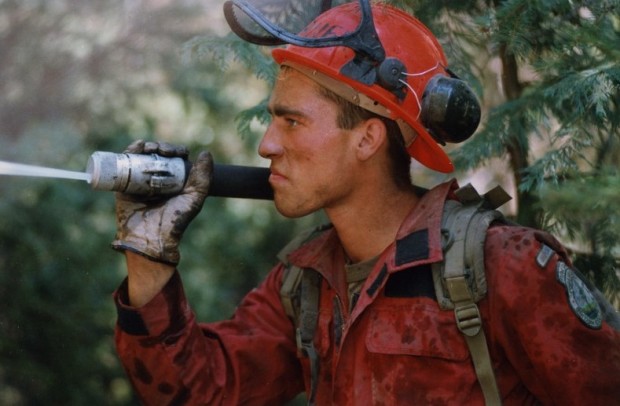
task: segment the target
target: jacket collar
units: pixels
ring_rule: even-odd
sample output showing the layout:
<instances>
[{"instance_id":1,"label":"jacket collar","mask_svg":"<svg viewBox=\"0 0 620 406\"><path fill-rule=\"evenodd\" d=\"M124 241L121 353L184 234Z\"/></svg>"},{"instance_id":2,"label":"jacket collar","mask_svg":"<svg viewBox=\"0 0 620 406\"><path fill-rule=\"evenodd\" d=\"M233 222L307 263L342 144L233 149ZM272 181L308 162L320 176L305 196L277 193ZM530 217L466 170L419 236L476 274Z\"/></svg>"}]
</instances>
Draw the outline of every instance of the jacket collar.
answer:
<instances>
[{"instance_id":1,"label":"jacket collar","mask_svg":"<svg viewBox=\"0 0 620 406\"><path fill-rule=\"evenodd\" d=\"M453 180L437 186L424 194L414 209L405 218L397 234L396 241L392 244L382 253L377 265L385 264L388 274L410 267L429 263L440 262L443 258L441 242L441 221L444 203L448 199L454 199L453 193L458 187L457 181ZM332 286L339 286L343 274L341 270L344 265L343 250L334 227L325 232L294 251L288 257L290 263L298 267L314 269L323 275Z\"/></svg>"}]
</instances>

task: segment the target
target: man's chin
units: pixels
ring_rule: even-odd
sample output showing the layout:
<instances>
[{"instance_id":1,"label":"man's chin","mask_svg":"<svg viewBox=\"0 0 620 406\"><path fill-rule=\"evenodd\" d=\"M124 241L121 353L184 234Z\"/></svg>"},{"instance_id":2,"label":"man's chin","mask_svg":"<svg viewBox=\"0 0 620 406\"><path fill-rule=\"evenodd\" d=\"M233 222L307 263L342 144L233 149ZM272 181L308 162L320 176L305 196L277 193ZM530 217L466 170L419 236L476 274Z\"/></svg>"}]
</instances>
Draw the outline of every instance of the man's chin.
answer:
<instances>
[{"instance_id":1,"label":"man's chin","mask_svg":"<svg viewBox=\"0 0 620 406\"><path fill-rule=\"evenodd\" d=\"M275 191L274 198L274 203L277 210L282 216L293 219L302 217L312 213L317 210L312 210L305 208L297 203L283 198Z\"/></svg>"}]
</instances>

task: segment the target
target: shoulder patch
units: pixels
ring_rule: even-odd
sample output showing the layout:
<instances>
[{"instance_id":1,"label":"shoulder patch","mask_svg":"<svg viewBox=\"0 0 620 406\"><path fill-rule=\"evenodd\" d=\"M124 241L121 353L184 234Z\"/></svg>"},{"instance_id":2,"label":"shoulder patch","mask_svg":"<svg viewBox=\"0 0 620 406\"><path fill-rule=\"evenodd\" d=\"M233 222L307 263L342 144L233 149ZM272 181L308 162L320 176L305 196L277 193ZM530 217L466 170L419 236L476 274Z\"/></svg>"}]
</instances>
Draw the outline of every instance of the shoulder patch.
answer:
<instances>
[{"instance_id":1,"label":"shoulder patch","mask_svg":"<svg viewBox=\"0 0 620 406\"><path fill-rule=\"evenodd\" d=\"M599 329L602 325L603 316L602 311L595 297L586 284L577 273L562 261L558 261L556 268L556 278L566 289L570 307L573 311L583 323L583 324L592 329Z\"/></svg>"}]
</instances>

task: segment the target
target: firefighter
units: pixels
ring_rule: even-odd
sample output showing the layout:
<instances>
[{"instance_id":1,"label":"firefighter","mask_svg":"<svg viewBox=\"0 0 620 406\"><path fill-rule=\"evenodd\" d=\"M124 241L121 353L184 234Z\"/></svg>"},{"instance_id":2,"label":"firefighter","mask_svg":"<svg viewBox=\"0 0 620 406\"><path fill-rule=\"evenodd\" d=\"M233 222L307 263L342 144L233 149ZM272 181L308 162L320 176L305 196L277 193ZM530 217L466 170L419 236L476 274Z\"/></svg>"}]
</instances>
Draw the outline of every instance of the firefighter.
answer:
<instances>
[{"instance_id":1,"label":"firefighter","mask_svg":"<svg viewBox=\"0 0 620 406\"><path fill-rule=\"evenodd\" d=\"M116 347L130 381L144 404L281 405L305 391L309 404L360 405L594 404L607 405L620 404L620 327L616 311L573 268L564 248L553 237L538 231L490 219L479 242L482 257L474 286L467 277L464 292L434 270L448 258L445 234L458 235L457 227L445 226L445 208L460 199L455 180L421 192L409 179L410 158L445 174L454 168L440 144L463 141L474 132L480 117L479 105L470 89L447 69L447 62L438 41L421 22L395 8L362 0L324 10L300 31L276 25L258 5L247 1L228 1L224 9L232 29L244 39L263 44L289 43L273 51L274 60L281 66L268 106L272 119L259 145L258 154L269 160L275 207L286 217L298 217L323 209L331 223L297 238L281 252L281 260L258 287L247 294L230 320L206 324L198 322L183 292L178 245L184 231L208 195L213 163L208 152L198 154L183 192L166 200L154 202L117 194L117 234L112 246L126 255L128 276L113 296L118 310ZM128 152L187 157L185 148L162 143L140 141L131 145ZM484 294L470 298L471 291L480 291Z\"/></svg>"}]
</instances>

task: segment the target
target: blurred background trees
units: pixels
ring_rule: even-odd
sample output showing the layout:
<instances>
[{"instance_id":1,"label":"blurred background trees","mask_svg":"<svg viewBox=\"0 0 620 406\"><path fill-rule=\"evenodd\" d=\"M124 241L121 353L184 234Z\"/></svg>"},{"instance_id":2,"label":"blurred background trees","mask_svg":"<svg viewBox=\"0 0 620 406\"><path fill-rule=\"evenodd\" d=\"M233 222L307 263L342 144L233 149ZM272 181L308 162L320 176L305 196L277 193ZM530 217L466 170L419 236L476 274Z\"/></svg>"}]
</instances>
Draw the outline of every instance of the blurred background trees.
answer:
<instances>
[{"instance_id":1,"label":"blurred background trees","mask_svg":"<svg viewBox=\"0 0 620 406\"><path fill-rule=\"evenodd\" d=\"M195 155L200 149L210 149L219 163L259 164L255 151L258 136L238 135L236 114L257 104L267 93L267 84L231 59L224 71L209 58L194 61L184 58L184 44L198 34L222 35L228 31L221 16L221 2L116 0L103 2L78 0L0 1L0 160L83 171L89 155L96 150L122 151L128 143L137 138L164 140L188 145ZM108 248L115 229L112 193L94 192L83 182L1 176L0 189L0 405L52 404L57 405L136 404L114 353L112 335L115 317L110 295L123 278L122 257ZM208 207L188 230L183 249L183 266L189 293L202 320L228 318L242 296L275 264L275 253L288 239L298 223L286 222L277 215L271 203L210 199Z\"/></svg>"},{"instance_id":2,"label":"blurred background trees","mask_svg":"<svg viewBox=\"0 0 620 406\"><path fill-rule=\"evenodd\" d=\"M267 165L254 152L266 119L263 106L275 69L266 50L253 47L230 35L221 14L222 0L113 0L102 2L83 0L0 0L0 160L84 171L88 156L95 150L120 151L135 138L155 139L188 145L194 154L204 148L212 151L217 162L250 165ZM620 197L618 115L620 76L620 23L617 1L520 0L434 1L392 1L414 13L438 34L454 71L474 85L484 105L483 123L477 135L465 144L451 149L462 184L470 181L483 191L500 182L516 199L507 211L521 223L552 230L573 250L576 263L610 297L617 300ZM112 328L116 319L110 296L123 277L122 257L107 248L114 234L113 194L92 191L84 182L2 176L0 180L0 404L109 405L136 404L113 350ZM240 298L260 280L275 262L275 254L296 231L323 220L319 215L294 221L281 219L269 202L212 198L190 228L182 244L182 272L192 304L202 321L228 318ZM416 182L428 187L447 178L412 165Z\"/></svg>"}]
</instances>

